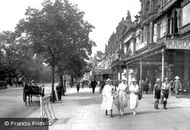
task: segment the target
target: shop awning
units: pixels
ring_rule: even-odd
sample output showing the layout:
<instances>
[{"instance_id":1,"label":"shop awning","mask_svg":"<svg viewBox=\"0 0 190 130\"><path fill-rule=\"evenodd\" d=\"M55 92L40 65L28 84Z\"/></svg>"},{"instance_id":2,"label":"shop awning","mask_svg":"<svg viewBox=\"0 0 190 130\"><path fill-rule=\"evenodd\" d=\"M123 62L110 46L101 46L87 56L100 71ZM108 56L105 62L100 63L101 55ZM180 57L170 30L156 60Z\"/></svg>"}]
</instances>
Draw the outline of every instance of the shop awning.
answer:
<instances>
[{"instance_id":1,"label":"shop awning","mask_svg":"<svg viewBox=\"0 0 190 130\"><path fill-rule=\"evenodd\" d=\"M147 58L148 57L156 55L161 53L163 46L159 46L152 49L148 50L147 51L133 56L129 57L128 57L125 59L124 60L125 64L128 64L134 62L138 60Z\"/></svg>"}]
</instances>

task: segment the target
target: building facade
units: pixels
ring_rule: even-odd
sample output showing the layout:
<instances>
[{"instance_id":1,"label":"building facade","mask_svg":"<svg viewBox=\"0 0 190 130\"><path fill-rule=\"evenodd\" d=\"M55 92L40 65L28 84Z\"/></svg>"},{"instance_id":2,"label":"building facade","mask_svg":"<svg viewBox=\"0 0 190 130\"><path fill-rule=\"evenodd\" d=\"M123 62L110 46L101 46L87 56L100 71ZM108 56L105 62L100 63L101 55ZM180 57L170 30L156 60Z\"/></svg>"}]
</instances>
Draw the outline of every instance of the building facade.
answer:
<instances>
[{"instance_id":1,"label":"building facade","mask_svg":"<svg viewBox=\"0 0 190 130\"><path fill-rule=\"evenodd\" d=\"M190 76L190 35L190 0L140 0L141 4L141 9L134 22L131 21L129 11L125 20L123 19L118 25L116 33L111 36L108 43L109 49L107 48L105 51L109 57L110 61L109 66L117 76L116 76L118 80L125 76L130 83L130 78L134 76L140 81L144 80L147 78L153 87L156 78L161 78L162 82L166 76L170 80L174 80L175 76L179 76L182 83L184 92L190 92L190 82L189 84Z\"/></svg>"}]
</instances>

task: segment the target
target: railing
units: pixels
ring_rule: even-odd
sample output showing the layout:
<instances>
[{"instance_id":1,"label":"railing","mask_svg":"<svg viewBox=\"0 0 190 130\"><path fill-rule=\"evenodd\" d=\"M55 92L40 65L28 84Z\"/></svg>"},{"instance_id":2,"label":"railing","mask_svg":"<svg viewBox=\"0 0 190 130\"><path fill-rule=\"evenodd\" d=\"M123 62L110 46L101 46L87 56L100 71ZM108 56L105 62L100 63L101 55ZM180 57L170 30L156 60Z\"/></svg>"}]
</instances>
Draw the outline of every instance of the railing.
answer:
<instances>
[{"instance_id":1,"label":"railing","mask_svg":"<svg viewBox=\"0 0 190 130\"><path fill-rule=\"evenodd\" d=\"M190 23L180 28L180 34L183 34L190 31Z\"/></svg>"}]
</instances>

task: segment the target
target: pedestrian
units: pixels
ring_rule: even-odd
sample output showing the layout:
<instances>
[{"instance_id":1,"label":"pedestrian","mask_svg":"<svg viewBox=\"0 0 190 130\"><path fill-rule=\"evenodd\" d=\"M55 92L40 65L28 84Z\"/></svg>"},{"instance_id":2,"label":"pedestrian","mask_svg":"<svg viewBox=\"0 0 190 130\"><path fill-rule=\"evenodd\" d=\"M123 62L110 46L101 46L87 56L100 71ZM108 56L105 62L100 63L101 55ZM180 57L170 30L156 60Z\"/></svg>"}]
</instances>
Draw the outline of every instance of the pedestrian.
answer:
<instances>
[{"instance_id":1,"label":"pedestrian","mask_svg":"<svg viewBox=\"0 0 190 130\"><path fill-rule=\"evenodd\" d=\"M95 79L94 78L91 82L92 92L94 95L95 91L95 90L97 83Z\"/></svg>"},{"instance_id":2,"label":"pedestrian","mask_svg":"<svg viewBox=\"0 0 190 130\"><path fill-rule=\"evenodd\" d=\"M182 87L182 85L180 81L180 77L176 76L175 79L174 84L173 82L173 86L175 90L176 98L179 98L179 91Z\"/></svg>"},{"instance_id":3,"label":"pedestrian","mask_svg":"<svg viewBox=\"0 0 190 130\"><path fill-rule=\"evenodd\" d=\"M153 94L155 99L154 108L156 109L160 109L158 108L159 102L159 100L161 96L161 81L159 77L158 79L157 77L156 82L153 89Z\"/></svg>"},{"instance_id":4,"label":"pedestrian","mask_svg":"<svg viewBox=\"0 0 190 130\"><path fill-rule=\"evenodd\" d=\"M167 106L167 100L170 95L171 97L171 85L168 81L168 77L167 79L166 77L164 83L162 83L161 90L161 94L163 98L163 108L166 109L167 109L166 104Z\"/></svg>"},{"instance_id":5,"label":"pedestrian","mask_svg":"<svg viewBox=\"0 0 190 130\"><path fill-rule=\"evenodd\" d=\"M139 102L138 95L138 94L140 91L139 85L136 83L136 79L134 78L132 78L131 81L131 83L129 87L130 97L130 109L134 110L133 111L133 115L136 115L136 110L135 110L137 107Z\"/></svg>"},{"instance_id":6,"label":"pedestrian","mask_svg":"<svg viewBox=\"0 0 190 130\"><path fill-rule=\"evenodd\" d=\"M77 93L79 93L80 85L81 85L80 81L77 81L76 85L77 91Z\"/></svg>"},{"instance_id":7,"label":"pedestrian","mask_svg":"<svg viewBox=\"0 0 190 130\"><path fill-rule=\"evenodd\" d=\"M59 102L61 100L62 92L63 88L60 82L56 87L57 95Z\"/></svg>"},{"instance_id":8,"label":"pedestrian","mask_svg":"<svg viewBox=\"0 0 190 130\"><path fill-rule=\"evenodd\" d=\"M112 81L109 79L107 79L107 83L104 87L103 92L102 90L103 100L101 105L101 109L106 110L105 115L108 115L108 111L110 111L110 116L113 117L112 109L113 107L113 101L114 87L112 84Z\"/></svg>"},{"instance_id":9,"label":"pedestrian","mask_svg":"<svg viewBox=\"0 0 190 130\"><path fill-rule=\"evenodd\" d=\"M149 86L148 78L147 76L143 84L143 88L146 93L147 94L148 94Z\"/></svg>"},{"instance_id":10,"label":"pedestrian","mask_svg":"<svg viewBox=\"0 0 190 130\"><path fill-rule=\"evenodd\" d=\"M101 94L105 85L106 84L104 80L100 81L100 86L99 93Z\"/></svg>"},{"instance_id":11,"label":"pedestrian","mask_svg":"<svg viewBox=\"0 0 190 130\"><path fill-rule=\"evenodd\" d=\"M124 108L127 107L127 102L128 104L127 100L127 96L128 86L125 78L123 78L122 81L118 86L117 90L118 100L117 106L118 110L118 114L119 112L122 116L124 113Z\"/></svg>"}]
</instances>

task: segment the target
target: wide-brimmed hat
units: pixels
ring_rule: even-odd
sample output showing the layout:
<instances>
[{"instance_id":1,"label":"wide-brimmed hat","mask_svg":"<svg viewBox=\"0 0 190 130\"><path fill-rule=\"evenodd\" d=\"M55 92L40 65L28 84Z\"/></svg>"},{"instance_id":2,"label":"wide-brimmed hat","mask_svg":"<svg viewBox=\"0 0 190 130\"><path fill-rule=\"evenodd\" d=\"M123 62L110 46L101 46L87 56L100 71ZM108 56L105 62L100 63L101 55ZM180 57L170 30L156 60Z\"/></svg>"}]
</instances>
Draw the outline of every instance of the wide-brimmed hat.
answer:
<instances>
[{"instance_id":1,"label":"wide-brimmed hat","mask_svg":"<svg viewBox=\"0 0 190 130\"><path fill-rule=\"evenodd\" d=\"M105 80L108 82L112 80L110 79Z\"/></svg>"},{"instance_id":2,"label":"wide-brimmed hat","mask_svg":"<svg viewBox=\"0 0 190 130\"><path fill-rule=\"evenodd\" d=\"M131 82L136 82L136 80L137 79L133 78L132 77Z\"/></svg>"},{"instance_id":3,"label":"wide-brimmed hat","mask_svg":"<svg viewBox=\"0 0 190 130\"><path fill-rule=\"evenodd\" d=\"M165 78L165 80L168 80L168 78Z\"/></svg>"},{"instance_id":4,"label":"wide-brimmed hat","mask_svg":"<svg viewBox=\"0 0 190 130\"><path fill-rule=\"evenodd\" d=\"M180 77L178 76L176 76L175 79L180 79Z\"/></svg>"},{"instance_id":5,"label":"wide-brimmed hat","mask_svg":"<svg viewBox=\"0 0 190 130\"><path fill-rule=\"evenodd\" d=\"M158 79L157 77L156 82L160 82L161 81L159 77Z\"/></svg>"}]
</instances>

